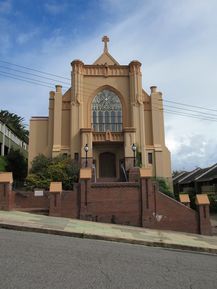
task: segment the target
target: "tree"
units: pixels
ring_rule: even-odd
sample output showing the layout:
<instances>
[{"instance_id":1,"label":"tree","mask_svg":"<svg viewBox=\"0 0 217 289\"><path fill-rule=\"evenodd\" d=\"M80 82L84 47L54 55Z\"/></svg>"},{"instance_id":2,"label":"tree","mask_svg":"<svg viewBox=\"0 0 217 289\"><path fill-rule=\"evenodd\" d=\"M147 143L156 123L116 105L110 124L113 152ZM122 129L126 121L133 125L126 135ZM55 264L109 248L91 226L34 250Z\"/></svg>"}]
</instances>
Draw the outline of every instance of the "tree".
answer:
<instances>
[{"instance_id":1,"label":"tree","mask_svg":"<svg viewBox=\"0 0 217 289\"><path fill-rule=\"evenodd\" d=\"M7 170L6 169L6 161L5 157L1 156L0 157L0 172Z\"/></svg>"},{"instance_id":2,"label":"tree","mask_svg":"<svg viewBox=\"0 0 217 289\"><path fill-rule=\"evenodd\" d=\"M1 110L0 113L0 120L4 123L21 139L27 143L28 143L28 140L29 132L26 128L26 126L24 123L24 118L21 117L14 113L10 113L9 111L5 110Z\"/></svg>"},{"instance_id":3,"label":"tree","mask_svg":"<svg viewBox=\"0 0 217 289\"><path fill-rule=\"evenodd\" d=\"M9 155L5 156L6 164L6 171L9 171L13 173L13 177L14 181L19 183L20 182L22 183L26 177L27 173L27 162L22 153L18 150L11 149L8 154Z\"/></svg>"}]
</instances>

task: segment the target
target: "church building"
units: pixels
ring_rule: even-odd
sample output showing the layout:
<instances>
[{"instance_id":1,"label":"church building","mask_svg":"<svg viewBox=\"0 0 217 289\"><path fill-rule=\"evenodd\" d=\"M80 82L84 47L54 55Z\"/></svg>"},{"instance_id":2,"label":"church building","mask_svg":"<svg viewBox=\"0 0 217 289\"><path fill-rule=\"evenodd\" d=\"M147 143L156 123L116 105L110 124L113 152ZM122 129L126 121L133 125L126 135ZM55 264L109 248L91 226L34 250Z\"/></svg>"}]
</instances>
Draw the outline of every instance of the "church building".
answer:
<instances>
[{"instance_id":1,"label":"church building","mask_svg":"<svg viewBox=\"0 0 217 289\"><path fill-rule=\"evenodd\" d=\"M124 178L126 172L131 168L137 166L149 168L153 177L163 177L171 181L171 168L170 153L165 144L163 108L162 93L158 91L156 86L150 87L150 92L146 92L142 87L141 63L137 60L133 60L127 65L119 64L110 54L108 50L109 38L105 35L102 39L104 46L103 52L93 64L85 64L80 60L71 61L71 87L63 94L61 85L56 85L56 90L49 93L49 117L32 117L30 121L29 164L29 169L33 159L39 154L43 154L48 157L54 157L60 154L67 154L80 163L82 167L94 167L95 180L119 180Z\"/></svg>"}]
</instances>

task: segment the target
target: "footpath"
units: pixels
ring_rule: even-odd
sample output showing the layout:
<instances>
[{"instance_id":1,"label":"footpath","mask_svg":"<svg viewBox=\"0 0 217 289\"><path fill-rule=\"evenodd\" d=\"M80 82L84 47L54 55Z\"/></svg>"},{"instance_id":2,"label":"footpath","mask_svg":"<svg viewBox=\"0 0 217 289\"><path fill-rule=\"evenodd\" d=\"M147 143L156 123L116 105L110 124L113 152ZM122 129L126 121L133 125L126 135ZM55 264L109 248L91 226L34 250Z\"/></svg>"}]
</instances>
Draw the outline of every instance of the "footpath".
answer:
<instances>
[{"instance_id":1,"label":"footpath","mask_svg":"<svg viewBox=\"0 0 217 289\"><path fill-rule=\"evenodd\" d=\"M128 226L92 222L73 219L46 216L42 215L26 213L18 211L0 211L0 228L12 229L22 231L27 231L45 233L73 237L85 238L134 244L149 246L169 248L178 249L217 254L217 236L207 236L169 231L157 230Z\"/></svg>"}]
</instances>

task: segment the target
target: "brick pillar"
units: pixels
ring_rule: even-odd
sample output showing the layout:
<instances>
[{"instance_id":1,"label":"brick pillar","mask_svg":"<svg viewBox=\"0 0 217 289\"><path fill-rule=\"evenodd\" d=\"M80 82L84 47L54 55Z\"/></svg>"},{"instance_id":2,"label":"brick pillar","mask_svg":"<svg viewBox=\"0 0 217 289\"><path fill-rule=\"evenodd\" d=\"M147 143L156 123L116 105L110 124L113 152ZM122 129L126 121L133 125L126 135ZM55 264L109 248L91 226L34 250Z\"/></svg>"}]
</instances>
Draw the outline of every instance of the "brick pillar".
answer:
<instances>
[{"instance_id":1,"label":"brick pillar","mask_svg":"<svg viewBox=\"0 0 217 289\"><path fill-rule=\"evenodd\" d=\"M0 174L0 209L3 210L8 210L6 211L12 210L15 206L15 195L13 191L12 190L13 177L11 172L3 172L1 173Z\"/></svg>"},{"instance_id":2,"label":"brick pillar","mask_svg":"<svg viewBox=\"0 0 217 289\"><path fill-rule=\"evenodd\" d=\"M150 178L145 177L141 177L140 181L141 199L141 226L144 227L151 228L153 224L155 221L155 217L152 213L156 213L156 189Z\"/></svg>"},{"instance_id":3,"label":"brick pillar","mask_svg":"<svg viewBox=\"0 0 217 289\"><path fill-rule=\"evenodd\" d=\"M51 216L55 216L60 217L62 212L61 213L62 205L62 182L51 182L50 185L50 193L49 197L50 201L49 214Z\"/></svg>"},{"instance_id":4,"label":"brick pillar","mask_svg":"<svg viewBox=\"0 0 217 289\"><path fill-rule=\"evenodd\" d=\"M79 180L80 186L80 207L79 212L80 210L80 214L79 218L81 219L85 219L87 214L88 214L88 192L90 192L91 181L92 173L92 169L90 168L81 168L80 171L80 182Z\"/></svg>"},{"instance_id":5,"label":"brick pillar","mask_svg":"<svg viewBox=\"0 0 217 289\"><path fill-rule=\"evenodd\" d=\"M10 211L11 210L15 207L15 194L12 190L12 184L8 183L0 183L0 210Z\"/></svg>"},{"instance_id":6,"label":"brick pillar","mask_svg":"<svg viewBox=\"0 0 217 289\"><path fill-rule=\"evenodd\" d=\"M212 235L211 225L210 221L209 206L210 203L207 195L205 194L198 194L197 196L196 194L196 199L195 201L198 208L199 218L199 228L200 234L205 235Z\"/></svg>"},{"instance_id":7,"label":"brick pillar","mask_svg":"<svg viewBox=\"0 0 217 289\"><path fill-rule=\"evenodd\" d=\"M140 176L140 168L138 167L133 167L129 169L129 182L139 182Z\"/></svg>"}]
</instances>

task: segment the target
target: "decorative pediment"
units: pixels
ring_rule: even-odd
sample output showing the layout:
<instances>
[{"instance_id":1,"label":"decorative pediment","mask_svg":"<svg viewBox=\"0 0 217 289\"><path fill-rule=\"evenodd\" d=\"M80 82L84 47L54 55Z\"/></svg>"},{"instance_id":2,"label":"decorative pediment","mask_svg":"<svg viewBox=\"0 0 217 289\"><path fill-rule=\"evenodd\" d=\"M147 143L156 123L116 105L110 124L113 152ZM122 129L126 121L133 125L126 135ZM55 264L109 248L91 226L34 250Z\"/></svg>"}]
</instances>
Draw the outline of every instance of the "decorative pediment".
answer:
<instances>
[{"instance_id":1,"label":"decorative pediment","mask_svg":"<svg viewBox=\"0 0 217 289\"><path fill-rule=\"evenodd\" d=\"M92 64L95 65L105 65L103 64L112 65L119 65L119 63L107 52L103 52L103 54Z\"/></svg>"},{"instance_id":2,"label":"decorative pediment","mask_svg":"<svg viewBox=\"0 0 217 289\"><path fill-rule=\"evenodd\" d=\"M119 65L119 63L109 54L108 50L108 46L109 38L107 36L103 36L102 41L103 43L104 41L104 51L100 57L92 64L95 65L105 65L103 64L112 65Z\"/></svg>"}]
</instances>

